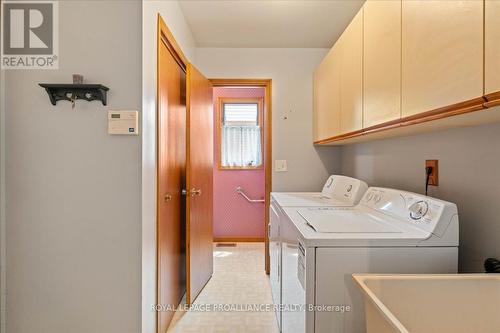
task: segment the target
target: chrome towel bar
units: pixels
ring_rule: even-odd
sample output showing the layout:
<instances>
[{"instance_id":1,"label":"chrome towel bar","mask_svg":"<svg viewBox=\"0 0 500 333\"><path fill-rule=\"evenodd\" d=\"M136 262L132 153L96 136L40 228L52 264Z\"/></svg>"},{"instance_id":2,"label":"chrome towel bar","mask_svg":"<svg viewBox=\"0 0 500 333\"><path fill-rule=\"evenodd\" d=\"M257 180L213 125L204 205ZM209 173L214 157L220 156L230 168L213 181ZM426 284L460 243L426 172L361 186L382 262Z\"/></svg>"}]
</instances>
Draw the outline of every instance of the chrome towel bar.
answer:
<instances>
[{"instance_id":1,"label":"chrome towel bar","mask_svg":"<svg viewBox=\"0 0 500 333\"><path fill-rule=\"evenodd\" d=\"M263 199L252 199L247 196L244 191L242 187L240 186L236 188L236 192L245 198L248 202L253 203L263 203L266 201Z\"/></svg>"}]
</instances>

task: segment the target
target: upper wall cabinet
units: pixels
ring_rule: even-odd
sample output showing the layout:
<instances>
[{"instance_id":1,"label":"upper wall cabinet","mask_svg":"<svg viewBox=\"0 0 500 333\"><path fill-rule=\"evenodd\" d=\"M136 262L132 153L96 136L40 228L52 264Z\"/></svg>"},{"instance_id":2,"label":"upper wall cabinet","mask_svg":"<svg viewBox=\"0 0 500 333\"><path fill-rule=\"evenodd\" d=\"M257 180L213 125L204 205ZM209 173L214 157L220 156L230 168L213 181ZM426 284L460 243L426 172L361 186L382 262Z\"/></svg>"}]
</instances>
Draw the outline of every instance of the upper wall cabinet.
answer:
<instances>
[{"instance_id":1,"label":"upper wall cabinet","mask_svg":"<svg viewBox=\"0 0 500 333\"><path fill-rule=\"evenodd\" d=\"M340 128L340 59L338 46L334 46L323 60L314 73L314 85L313 89L314 97L314 141L320 141L339 134Z\"/></svg>"},{"instance_id":2,"label":"upper wall cabinet","mask_svg":"<svg viewBox=\"0 0 500 333\"><path fill-rule=\"evenodd\" d=\"M363 77L364 92L363 121L363 127L365 128L381 124L390 121L400 119L401 113L401 1L389 0L368 0L364 6L364 41L363 60L364 64Z\"/></svg>"},{"instance_id":3,"label":"upper wall cabinet","mask_svg":"<svg viewBox=\"0 0 500 333\"><path fill-rule=\"evenodd\" d=\"M481 97L483 93L483 0L456 1L438 0L434 1L416 0L403 0L402 7L402 113L403 117L417 114Z\"/></svg>"},{"instance_id":4,"label":"upper wall cabinet","mask_svg":"<svg viewBox=\"0 0 500 333\"><path fill-rule=\"evenodd\" d=\"M344 134L362 129L363 87L362 81L363 79L363 9L361 9L351 22L342 35L337 43L340 43L338 47L341 54L340 68L340 101L341 105L340 128L340 134Z\"/></svg>"},{"instance_id":5,"label":"upper wall cabinet","mask_svg":"<svg viewBox=\"0 0 500 333\"><path fill-rule=\"evenodd\" d=\"M500 1L496 0L486 0L485 3L485 94L490 94L500 92Z\"/></svg>"},{"instance_id":6,"label":"upper wall cabinet","mask_svg":"<svg viewBox=\"0 0 500 333\"><path fill-rule=\"evenodd\" d=\"M321 144L332 144L358 142L375 138L412 134L432 128L447 128L500 121L500 112L475 112L500 104L500 18L500 0L367 0L315 72L314 86L315 142Z\"/></svg>"}]
</instances>

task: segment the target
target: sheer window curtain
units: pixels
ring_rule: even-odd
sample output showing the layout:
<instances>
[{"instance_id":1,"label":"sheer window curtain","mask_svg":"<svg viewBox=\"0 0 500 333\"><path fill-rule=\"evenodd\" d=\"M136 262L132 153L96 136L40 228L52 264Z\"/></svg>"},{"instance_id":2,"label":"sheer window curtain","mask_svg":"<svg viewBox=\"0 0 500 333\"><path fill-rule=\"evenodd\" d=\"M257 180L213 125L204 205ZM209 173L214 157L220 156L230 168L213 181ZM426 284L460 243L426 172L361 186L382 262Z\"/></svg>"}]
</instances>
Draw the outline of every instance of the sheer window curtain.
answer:
<instances>
[{"instance_id":1,"label":"sheer window curtain","mask_svg":"<svg viewBox=\"0 0 500 333\"><path fill-rule=\"evenodd\" d=\"M222 127L221 140L221 165L224 167L253 167L262 165L261 146L261 130L260 126L237 126L225 125Z\"/></svg>"}]
</instances>

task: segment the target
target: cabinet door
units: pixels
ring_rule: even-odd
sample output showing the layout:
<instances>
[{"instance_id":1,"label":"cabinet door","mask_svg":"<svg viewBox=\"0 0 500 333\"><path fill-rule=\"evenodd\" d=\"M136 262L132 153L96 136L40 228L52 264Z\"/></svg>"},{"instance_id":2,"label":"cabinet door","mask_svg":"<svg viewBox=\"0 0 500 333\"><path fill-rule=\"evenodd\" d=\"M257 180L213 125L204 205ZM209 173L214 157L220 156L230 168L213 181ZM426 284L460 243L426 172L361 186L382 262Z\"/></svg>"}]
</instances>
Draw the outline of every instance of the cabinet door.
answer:
<instances>
[{"instance_id":1,"label":"cabinet door","mask_svg":"<svg viewBox=\"0 0 500 333\"><path fill-rule=\"evenodd\" d=\"M485 3L485 75L485 94L488 94L500 91L500 15L500 1L496 0L486 0Z\"/></svg>"},{"instance_id":2,"label":"cabinet door","mask_svg":"<svg viewBox=\"0 0 500 333\"><path fill-rule=\"evenodd\" d=\"M363 91L363 128L380 124L389 121L399 119L401 115L401 1L387 0L368 0L364 6L364 20L363 29L364 33L363 60L364 64Z\"/></svg>"},{"instance_id":3,"label":"cabinet door","mask_svg":"<svg viewBox=\"0 0 500 333\"><path fill-rule=\"evenodd\" d=\"M483 1L474 0L458 1L437 0L433 1L417 0L403 0L402 7L402 116L409 116L480 97L483 93Z\"/></svg>"},{"instance_id":4,"label":"cabinet door","mask_svg":"<svg viewBox=\"0 0 500 333\"><path fill-rule=\"evenodd\" d=\"M329 52L317 69L314 74L314 141L323 140L338 135L340 127L340 69L338 47L334 46Z\"/></svg>"},{"instance_id":5,"label":"cabinet door","mask_svg":"<svg viewBox=\"0 0 500 333\"><path fill-rule=\"evenodd\" d=\"M342 134L362 129L362 98L363 46L363 9L361 9L351 22L338 41L340 50L341 57L340 66L341 64L340 78L341 86L340 90L341 94L340 98L341 102L340 131Z\"/></svg>"}]
</instances>

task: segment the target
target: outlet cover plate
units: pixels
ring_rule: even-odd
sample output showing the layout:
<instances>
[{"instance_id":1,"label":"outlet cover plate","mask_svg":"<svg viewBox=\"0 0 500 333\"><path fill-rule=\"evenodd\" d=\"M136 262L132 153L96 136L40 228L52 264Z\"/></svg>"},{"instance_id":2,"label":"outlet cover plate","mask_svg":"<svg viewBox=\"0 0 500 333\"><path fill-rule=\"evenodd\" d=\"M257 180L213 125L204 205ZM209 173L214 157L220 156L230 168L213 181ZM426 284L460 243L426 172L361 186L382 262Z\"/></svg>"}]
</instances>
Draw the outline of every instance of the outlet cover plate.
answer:
<instances>
[{"instance_id":1,"label":"outlet cover plate","mask_svg":"<svg viewBox=\"0 0 500 333\"><path fill-rule=\"evenodd\" d=\"M426 165L425 163L426 168L428 167L432 167L433 169L431 174L429 178L429 185L435 186L439 186L438 167L438 160L426 160Z\"/></svg>"},{"instance_id":2,"label":"outlet cover plate","mask_svg":"<svg viewBox=\"0 0 500 333\"><path fill-rule=\"evenodd\" d=\"M287 161L285 160L275 160L275 172L286 172L287 170Z\"/></svg>"}]
</instances>

